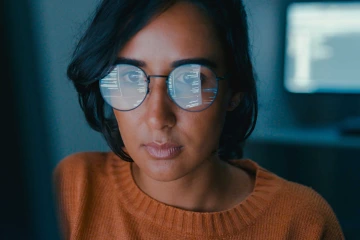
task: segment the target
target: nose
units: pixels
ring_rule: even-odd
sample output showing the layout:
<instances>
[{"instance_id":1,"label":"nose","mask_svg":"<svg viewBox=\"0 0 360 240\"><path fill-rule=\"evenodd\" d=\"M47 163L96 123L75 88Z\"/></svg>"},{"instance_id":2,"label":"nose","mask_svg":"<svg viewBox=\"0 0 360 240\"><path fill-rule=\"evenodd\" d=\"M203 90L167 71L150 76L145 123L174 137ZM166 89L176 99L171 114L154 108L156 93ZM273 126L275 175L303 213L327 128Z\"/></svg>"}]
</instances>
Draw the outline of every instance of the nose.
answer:
<instances>
[{"instance_id":1,"label":"nose","mask_svg":"<svg viewBox=\"0 0 360 240\"><path fill-rule=\"evenodd\" d=\"M175 126L176 122L176 116L174 110L174 103L170 99L167 94L167 88L166 83L164 78L160 79L159 77L151 79L150 84L150 91L147 97L146 102L147 102L146 107L146 119L147 123L150 128L158 130L169 129Z\"/></svg>"}]
</instances>

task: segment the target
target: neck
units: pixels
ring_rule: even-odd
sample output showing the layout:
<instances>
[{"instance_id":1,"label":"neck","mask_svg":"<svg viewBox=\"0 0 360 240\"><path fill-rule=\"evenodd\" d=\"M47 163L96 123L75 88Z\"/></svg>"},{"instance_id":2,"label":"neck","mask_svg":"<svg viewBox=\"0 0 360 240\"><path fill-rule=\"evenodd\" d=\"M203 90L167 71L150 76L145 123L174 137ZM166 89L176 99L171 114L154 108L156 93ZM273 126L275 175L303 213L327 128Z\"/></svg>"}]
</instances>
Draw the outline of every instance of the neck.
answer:
<instances>
[{"instance_id":1,"label":"neck","mask_svg":"<svg viewBox=\"0 0 360 240\"><path fill-rule=\"evenodd\" d=\"M252 187L248 175L242 170L234 167L229 164L224 162L218 158L204 163L191 173L176 180L164 182L153 179L141 172L141 171L134 162L132 166L132 171L134 179L139 188L148 195L156 200L171 206L177 207L186 210L200 212L212 212L225 210L234 206L246 197L251 191Z\"/></svg>"}]
</instances>

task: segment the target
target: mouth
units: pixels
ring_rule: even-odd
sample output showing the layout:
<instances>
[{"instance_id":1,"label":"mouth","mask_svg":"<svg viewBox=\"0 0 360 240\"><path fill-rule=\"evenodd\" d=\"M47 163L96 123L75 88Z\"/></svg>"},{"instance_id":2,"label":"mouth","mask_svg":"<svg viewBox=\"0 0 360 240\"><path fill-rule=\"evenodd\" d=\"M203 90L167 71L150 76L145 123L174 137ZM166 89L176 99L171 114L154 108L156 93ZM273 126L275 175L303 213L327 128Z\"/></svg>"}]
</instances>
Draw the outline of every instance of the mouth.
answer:
<instances>
[{"instance_id":1,"label":"mouth","mask_svg":"<svg viewBox=\"0 0 360 240\"><path fill-rule=\"evenodd\" d=\"M144 145L143 146L150 156L158 160L165 160L174 158L180 154L182 152L183 146L177 144L171 143L165 143L160 145L156 143L152 142Z\"/></svg>"}]
</instances>

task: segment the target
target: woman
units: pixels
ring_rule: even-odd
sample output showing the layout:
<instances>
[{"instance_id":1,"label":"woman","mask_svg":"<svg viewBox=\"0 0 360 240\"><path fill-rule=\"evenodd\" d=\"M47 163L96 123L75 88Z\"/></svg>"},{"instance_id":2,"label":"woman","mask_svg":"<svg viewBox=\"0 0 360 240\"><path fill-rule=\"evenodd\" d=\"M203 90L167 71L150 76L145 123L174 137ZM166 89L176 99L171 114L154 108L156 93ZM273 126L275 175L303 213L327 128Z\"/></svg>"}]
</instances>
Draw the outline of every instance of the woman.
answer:
<instances>
[{"instance_id":1,"label":"woman","mask_svg":"<svg viewBox=\"0 0 360 240\"><path fill-rule=\"evenodd\" d=\"M68 69L68 75L78 91L80 104L91 127L102 133L111 148L112 152L91 152L75 153L62 160L55 169L54 176L57 188L61 228L66 239L343 239L342 230L331 208L323 198L310 188L287 181L262 168L252 160L242 159L242 145L254 128L257 115L257 101L254 76L249 55L246 14L241 0L152 1L104 0L100 5L91 24L75 50L73 59Z\"/></svg>"}]
</instances>

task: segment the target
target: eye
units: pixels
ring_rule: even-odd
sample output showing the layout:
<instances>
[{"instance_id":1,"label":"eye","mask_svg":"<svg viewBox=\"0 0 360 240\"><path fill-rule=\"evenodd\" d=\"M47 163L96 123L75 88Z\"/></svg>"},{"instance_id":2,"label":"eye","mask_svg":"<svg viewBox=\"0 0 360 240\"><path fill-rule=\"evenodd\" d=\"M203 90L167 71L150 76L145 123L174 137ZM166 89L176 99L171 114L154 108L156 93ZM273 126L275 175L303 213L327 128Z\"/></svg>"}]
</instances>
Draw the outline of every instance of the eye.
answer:
<instances>
[{"instance_id":1,"label":"eye","mask_svg":"<svg viewBox=\"0 0 360 240\"><path fill-rule=\"evenodd\" d=\"M133 70L131 71L126 71L122 72L120 76L122 80L123 81L128 83L137 84L140 82L144 81L144 75L141 71L137 70Z\"/></svg>"},{"instance_id":2,"label":"eye","mask_svg":"<svg viewBox=\"0 0 360 240\"><path fill-rule=\"evenodd\" d=\"M204 81L206 81L206 76L202 73L191 71L187 71L177 74L176 79L175 79L177 82L178 83L184 84L192 86L197 86Z\"/></svg>"},{"instance_id":3,"label":"eye","mask_svg":"<svg viewBox=\"0 0 360 240\"><path fill-rule=\"evenodd\" d=\"M196 75L194 73L190 72L184 72L182 73L181 73L177 76L176 81L181 82L179 83L187 84L191 85L194 80L198 79Z\"/></svg>"}]
</instances>

